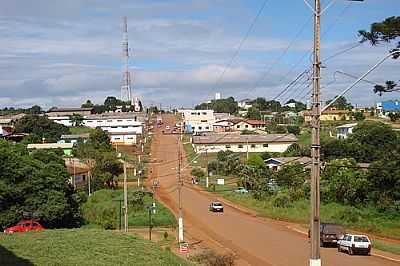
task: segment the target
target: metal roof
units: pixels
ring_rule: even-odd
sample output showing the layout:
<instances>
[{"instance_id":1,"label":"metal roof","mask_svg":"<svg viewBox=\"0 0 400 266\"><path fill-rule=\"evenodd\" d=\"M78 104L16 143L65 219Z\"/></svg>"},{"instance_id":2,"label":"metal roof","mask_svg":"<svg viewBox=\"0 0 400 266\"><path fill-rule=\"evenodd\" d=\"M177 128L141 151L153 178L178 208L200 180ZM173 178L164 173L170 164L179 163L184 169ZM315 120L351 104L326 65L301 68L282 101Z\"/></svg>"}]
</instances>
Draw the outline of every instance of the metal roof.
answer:
<instances>
[{"instance_id":1,"label":"metal roof","mask_svg":"<svg viewBox=\"0 0 400 266\"><path fill-rule=\"evenodd\" d=\"M282 142L296 142L297 140L296 136L292 134L278 134L256 135L250 135L228 134L209 134L211 135L199 136L193 136L193 144L214 144L237 143L261 143Z\"/></svg>"}]
</instances>

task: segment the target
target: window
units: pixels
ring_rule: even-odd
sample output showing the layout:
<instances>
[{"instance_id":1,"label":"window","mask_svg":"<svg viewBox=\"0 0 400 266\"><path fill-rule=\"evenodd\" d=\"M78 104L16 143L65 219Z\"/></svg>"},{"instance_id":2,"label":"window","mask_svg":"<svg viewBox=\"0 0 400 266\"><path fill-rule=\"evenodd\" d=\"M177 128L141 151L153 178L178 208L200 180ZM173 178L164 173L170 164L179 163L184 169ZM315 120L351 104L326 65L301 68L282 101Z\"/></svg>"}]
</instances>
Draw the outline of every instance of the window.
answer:
<instances>
[{"instance_id":1,"label":"window","mask_svg":"<svg viewBox=\"0 0 400 266\"><path fill-rule=\"evenodd\" d=\"M119 128L116 126L111 126L111 128Z\"/></svg>"},{"instance_id":2,"label":"window","mask_svg":"<svg viewBox=\"0 0 400 266\"><path fill-rule=\"evenodd\" d=\"M202 115L207 115L207 112L202 112Z\"/></svg>"},{"instance_id":3,"label":"window","mask_svg":"<svg viewBox=\"0 0 400 266\"><path fill-rule=\"evenodd\" d=\"M112 120L107 120L107 122L112 122Z\"/></svg>"},{"instance_id":4,"label":"window","mask_svg":"<svg viewBox=\"0 0 400 266\"><path fill-rule=\"evenodd\" d=\"M102 123L100 122L104 122L101 120L97 120L97 122Z\"/></svg>"},{"instance_id":5,"label":"window","mask_svg":"<svg viewBox=\"0 0 400 266\"><path fill-rule=\"evenodd\" d=\"M128 126L122 126L122 128L128 128Z\"/></svg>"},{"instance_id":6,"label":"window","mask_svg":"<svg viewBox=\"0 0 400 266\"><path fill-rule=\"evenodd\" d=\"M231 148L231 145L226 145L224 146L228 149Z\"/></svg>"},{"instance_id":7,"label":"window","mask_svg":"<svg viewBox=\"0 0 400 266\"><path fill-rule=\"evenodd\" d=\"M256 148L256 145L255 144L251 144L251 148Z\"/></svg>"},{"instance_id":8,"label":"window","mask_svg":"<svg viewBox=\"0 0 400 266\"><path fill-rule=\"evenodd\" d=\"M133 120L131 119L126 120L129 122L130 122Z\"/></svg>"},{"instance_id":9,"label":"window","mask_svg":"<svg viewBox=\"0 0 400 266\"><path fill-rule=\"evenodd\" d=\"M239 148L243 148L243 145L239 144L238 147Z\"/></svg>"},{"instance_id":10,"label":"window","mask_svg":"<svg viewBox=\"0 0 400 266\"><path fill-rule=\"evenodd\" d=\"M248 125L245 125L245 128L248 128Z\"/></svg>"},{"instance_id":11,"label":"window","mask_svg":"<svg viewBox=\"0 0 400 266\"><path fill-rule=\"evenodd\" d=\"M200 130L203 128L200 126L197 128Z\"/></svg>"},{"instance_id":12,"label":"window","mask_svg":"<svg viewBox=\"0 0 400 266\"><path fill-rule=\"evenodd\" d=\"M239 129L240 127L240 125L235 126Z\"/></svg>"},{"instance_id":13,"label":"window","mask_svg":"<svg viewBox=\"0 0 400 266\"><path fill-rule=\"evenodd\" d=\"M202 123L206 123L208 121L206 120L201 120Z\"/></svg>"},{"instance_id":14,"label":"window","mask_svg":"<svg viewBox=\"0 0 400 266\"><path fill-rule=\"evenodd\" d=\"M115 140L120 140L121 138L120 137L116 137Z\"/></svg>"},{"instance_id":15,"label":"window","mask_svg":"<svg viewBox=\"0 0 400 266\"><path fill-rule=\"evenodd\" d=\"M87 123L92 123L94 121L88 120Z\"/></svg>"},{"instance_id":16,"label":"window","mask_svg":"<svg viewBox=\"0 0 400 266\"><path fill-rule=\"evenodd\" d=\"M204 127L207 129L209 129L209 126Z\"/></svg>"},{"instance_id":17,"label":"window","mask_svg":"<svg viewBox=\"0 0 400 266\"><path fill-rule=\"evenodd\" d=\"M122 120L117 120L117 122L122 122Z\"/></svg>"},{"instance_id":18,"label":"window","mask_svg":"<svg viewBox=\"0 0 400 266\"><path fill-rule=\"evenodd\" d=\"M268 144L263 144L263 147L268 147Z\"/></svg>"}]
</instances>

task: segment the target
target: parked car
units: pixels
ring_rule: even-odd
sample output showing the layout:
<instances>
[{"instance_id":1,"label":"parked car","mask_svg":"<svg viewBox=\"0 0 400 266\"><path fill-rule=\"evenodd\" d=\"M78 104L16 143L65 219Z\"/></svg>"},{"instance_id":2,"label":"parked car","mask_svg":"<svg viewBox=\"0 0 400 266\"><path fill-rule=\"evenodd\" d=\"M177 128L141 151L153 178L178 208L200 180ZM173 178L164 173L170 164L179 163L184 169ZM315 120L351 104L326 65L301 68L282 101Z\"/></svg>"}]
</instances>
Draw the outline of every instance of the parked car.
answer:
<instances>
[{"instance_id":1,"label":"parked car","mask_svg":"<svg viewBox=\"0 0 400 266\"><path fill-rule=\"evenodd\" d=\"M339 252L346 251L350 255L352 255L358 253L362 253L368 255L372 254L371 253L371 242L367 235L356 235L346 234L343 238L338 241L338 246L337 244L338 250Z\"/></svg>"},{"instance_id":2,"label":"parked car","mask_svg":"<svg viewBox=\"0 0 400 266\"><path fill-rule=\"evenodd\" d=\"M32 220L21 220L17 225L7 228L4 231L4 233L11 234L17 232L37 231L41 231L45 229L36 221Z\"/></svg>"},{"instance_id":3,"label":"parked car","mask_svg":"<svg viewBox=\"0 0 400 266\"><path fill-rule=\"evenodd\" d=\"M234 190L234 192L239 193L248 193L249 192L246 188L242 187L238 187L238 188Z\"/></svg>"},{"instance_id":4,"label":"parked car","mask_svg":"<svg viewBox=\"0 0 400 266\"><path fill-rule=\"evenodd\" d=\"M322 247L323 247L329 244L336 246L338 241L338 240L342 239L345 234L345 230L343 226L335 224L327 223L321 223L320 226L320 243Z\"/></svg>"},{"instance_id":5,"label":"parked car","mask_svg":"<svg viewBox=\"0 0 400 266\"><path fill-rule=\"evenodd\" d=\"M222 203L218 202L212 202L209 207L209 210L213 212L223 212L224 210Z\"/></svg>"},{"instance_id":6,"label":"parked car","mask_svg":"<svg viewBox=\"0 0 400 266\"><path fill-rule=\"evenodd\" d=\"M165 128L167 129L165 130L169 130L170 128L171 127L167 125Z\"/></svg>"}]
</instances>

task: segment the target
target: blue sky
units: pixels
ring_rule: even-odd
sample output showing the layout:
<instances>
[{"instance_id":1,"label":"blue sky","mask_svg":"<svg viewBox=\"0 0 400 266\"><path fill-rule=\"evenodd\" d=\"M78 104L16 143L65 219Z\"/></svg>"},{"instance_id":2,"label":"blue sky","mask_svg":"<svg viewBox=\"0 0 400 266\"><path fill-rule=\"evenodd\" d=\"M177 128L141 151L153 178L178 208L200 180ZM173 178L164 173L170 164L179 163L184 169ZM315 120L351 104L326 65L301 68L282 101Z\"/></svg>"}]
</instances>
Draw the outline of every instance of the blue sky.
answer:
<instances>
[{"instance_id":1,"label":"blue sky","mask_svg":"<svg viewBox=\"0 0 400 266\"><path fill-rule=\"evenodd\" d=\"M121 80L121 22L124 15L128 16L129 42L133 53L130 64L134 77L133 92L147 104L159 104L178 106L189 106L210 98L217 92L222 92L223 97L250 98L261 96L272 99L296 76L311 65L308 53L312 47L312 14L302 0L269 0L250 33L231 65L227 66L264 0L174 0L129 1L75 0L64 1L58 0L13 0L0 3L0 31L2 38L0 45L0 107L41 105L47 108L53 106L78 106L88 98L100 104L107 95L118 96ZM362 3L339 0L322 16L322 59L358 43L357 30L368 29L371 23L381 21L386 17L400 14L399 0L366 0ZM354 80L339 75L333 76L334 71L342 70L359 76L385 55L393 45L383 45L371 48L368 44L364 44L326 62L322 74L322 100L330 99ZM347 95L353 104L367 106L383 99L400 98L400 93L392 93L380 97L374 94L370 85L362 82ZM388 79L399 80L400 61L388 60L367 78L378 83ZM277 100L283 101L298 94L300 100L307 101L307 89L300 83ZM322 0L324 6L331 0ZM290 48L284 53L290 43Z\"/></svg>"}]
</instances>

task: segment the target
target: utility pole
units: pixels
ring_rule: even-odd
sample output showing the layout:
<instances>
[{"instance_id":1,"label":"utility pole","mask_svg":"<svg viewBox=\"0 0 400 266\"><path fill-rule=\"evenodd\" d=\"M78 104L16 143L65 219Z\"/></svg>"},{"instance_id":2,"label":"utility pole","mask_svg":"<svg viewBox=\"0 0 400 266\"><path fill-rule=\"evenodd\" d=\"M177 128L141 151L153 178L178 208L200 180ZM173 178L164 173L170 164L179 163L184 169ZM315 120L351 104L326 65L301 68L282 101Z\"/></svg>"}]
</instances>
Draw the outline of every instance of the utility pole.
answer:
<instances>
[{"instance_id":1,"label":"utility pole","mask_svg":"<svg viewBox=\"0 0 400 266\"><path fill-rule=\"evenodd\" d=\"M321 9L320 0L315 0L314 11L314 39L313 62L313 84L312 107L312 122L311 120L312 136L311 152L312 157L311 178L311 227L310 231L311 235L311 256L309 266L321 266L320 251L320 23Z\"/></svg>"},{"instance_id":2,"label":"utility pole","mask_svg":"<svg viewBox=\"0 0 400 266\"><path fill-rule=\"evenodd\" d=\"M209 185L209 175L208 160L208 151L207 149L205 150L206 154L206 165L207 163L206 168L206 172L207 170L206 177L206 186L208 189Z\"/></svg>"},{"instance_id":3,"label":"utility pole","mask_svg":"<svg viewBox=\"0 0 400 266\"><path fill-rule=\"evenodd\" d=\"M124 179L124 231L125 233L128 232L128 199L127 182L127 168L125 159L123 163Z\"/></svg>"},{"instance_id":4,"label":"utility pole","mask_svg":"<svg viewBox=\"0 0 400 266\"><path fill-rule=\"evenodd\" d=\"M178 193L179 209L178 228L178 239L179 243L180 243L184 242L183 227L183 220L182 201L182 189L181 170L181 145L180 138L178 138L178 165L177 169L178 181Z\"/></svg>"}]
</instances>

